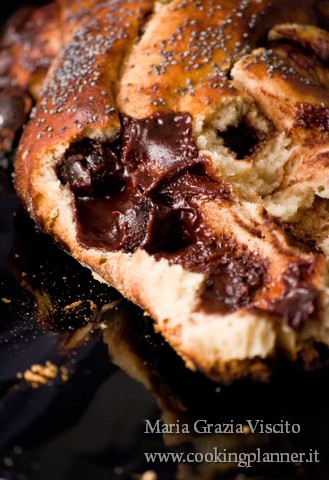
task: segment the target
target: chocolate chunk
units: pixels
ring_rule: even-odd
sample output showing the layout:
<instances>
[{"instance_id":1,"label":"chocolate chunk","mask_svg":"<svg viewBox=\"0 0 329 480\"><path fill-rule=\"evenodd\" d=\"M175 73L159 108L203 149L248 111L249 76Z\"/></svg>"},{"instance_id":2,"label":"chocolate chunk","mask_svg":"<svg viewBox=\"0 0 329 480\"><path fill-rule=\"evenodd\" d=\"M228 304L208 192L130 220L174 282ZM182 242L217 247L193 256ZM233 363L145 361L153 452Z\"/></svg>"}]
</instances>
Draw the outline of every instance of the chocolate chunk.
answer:
<instances>
[{"instance_id":1,"label":"chocolate chunk","mask_svg":"<svg viewBox=\"0 0 329 480\"><path fill-rule=\"evenodd\" d=\"M266 269L264 262L256 254L244 253L235 256L224 254L220 259L217 264L211 267L209 277L206 284L207 288L204 295L204 308L211 310L217 310L225 305L227 311L233 311L239 308L249 306L254 299L255 294L263 284L263 279Z\"/></svg>"},{"instance_id":2,"label":"chocolate chunk","mask_svg":"<svg viewBox=\"0 0 329 480\"><path fill-rule=\"evenodd\" d=\"M77 196L100 197L121 189L124 183L123 174L124 171L123 166L115 150L116 146L112 144L99 142L87 139L75 144L67 150L63 161L58 168L59 177L64 184L69 184L71 189Z\"/></svg>"},{"instance_id":3,"label":"chocolate chunk","mask_svg":"<svg viewBox=\"0 0 329 480\"><path fill-rule=\"evenodd\" d=\"M172 178L193 165L203 162L198 155L197 149L194 143L192 128L192 118L186 114L179 114L169 112L158 112L147 118L138 121L129 117L123 117L123 151L124 161L129 173L133 173L134 186L150 191L159 188L160 184Z\"/></svg>"},{"instance_id":4,"label":"chocolate chunk","mask_svg":"<svg viewBox=\"0 0 329 480\"><path fill-rule=\"evenodd\" d=\"M108 250L121 250L125 252L132 252L139 248L143 248L150 253L158 252L168 248L175 225L173 211L167 207L156 205L148 199L139 196L135 197L128 195L126 189L103 199L77 198L77 208L79 221L78 228L79 237L81 242L91 247L104 248Z\"/></svg>"},{"instance_id":5,"label":"chocolate chunk","mask_svg":"<svg viewBox=\"0 0 329 480\"><path fill-rule=\"evenodd\" d=\"M170 260L174 263L179 263L189 270L206 274L208 278L205 284L205 289L202 298L202 306L204 310L211 312L218 311L225 312L229 312L248 305L252 303L255 294L262 285L266 269L266 263L256 254L246 252L243 248L239 250L234 240L227 237L215 241L208 236L204 234L204 230L201 228L198 234L198 241L190 245L182 255L173 256Z\"/></svg>"},{"instance_id":6,"label":"chocolate chunk","mask_svg":"<svg viewBox=\"0 0 329 480\"><path fill-rule=\"evenodd\" d=\"M77 200L77 207L79 219L79 236L81 241L89 246L116 250L120 249L126 252L133 251L145 242L145 238L147 234L147 229L152 207L148 202L140 198L129 197L124 190L103 199L98 199L82 198Z\"/></svg>"},{"instance_id":7,"label":"chocolate chunk","mask_svg":"<svg viewBox=\"0 0 329 480\"><path fill-rule=\"evenodd\" d=\"M311 288L307 283L307 279L311 276L313 267L312 263L303 262L289 266L283 276L283 278L286 288L285 293L278 299L272 301L269 310L278 314L296 331L300 331L304 325L305 321L313 314L315 314L317 307L317 301L319 293L315 288Z\"/></svg>"},{"instance_id":8,"label":"chocolate chunk","mask_svg":"<svg viewBox=\"0 0 329 480\"><path fill-rule=\"evenodd\" d=\"M318 295L318 291L307 288L293 288L286 293L288 294L277 300L272 302L271 306L271 310L275 313L279 314L295 331L300 331L304 325L306 320L316 311L316 302Z\"/></svg>"}]
</instances>

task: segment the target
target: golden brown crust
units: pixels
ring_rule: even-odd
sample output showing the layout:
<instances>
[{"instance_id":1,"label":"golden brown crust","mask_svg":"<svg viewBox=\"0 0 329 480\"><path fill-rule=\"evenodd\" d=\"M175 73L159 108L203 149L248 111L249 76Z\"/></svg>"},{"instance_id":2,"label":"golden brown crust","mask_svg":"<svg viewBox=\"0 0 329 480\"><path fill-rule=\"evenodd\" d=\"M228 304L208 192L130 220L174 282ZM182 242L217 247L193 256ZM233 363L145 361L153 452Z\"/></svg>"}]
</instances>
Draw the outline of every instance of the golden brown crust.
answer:
<instances>
[{"instance_id":1,"label":"golden brown crust","mask_svg":"<svg viewBox=\"0 0 329 480\"><path fill-rule=\"evenodd\" d=\"M204 371L213 379L228 382L240 377L266 378L269 372L268 361L283 352L294 360L307 341L329 343L326 257L313 247L310 252L302 237L298 243L264 212L263 195L273 195L305 180L304 170L314 161L325 164L328 133L313 123L322 108L325 120L328 101L326 88L327 69L323 62L324 48L319 58L312 59L298 47L279 44L257 48L271 28L272 39L277 43L282 36L318 51L318 43L312 40L317 30L292 30L286 22L310 24L316 21L312 1L295 1L283 6L281 1L238 2L205 0L196 5L194 1L173 1L154 8L152 0L118 0L111 2L75 2L62 6L64 44L48 73L42 95L22 138L15 167L15 182L18 193L36 222L76 258L104 281L116 287L127 297L142 307L155 319L157 328L192 368ZM231 306L224 312L207 300L207 293L213 280L212 273L190 265L180 252L156 256L142 248L114 250L85 245L78 236L77 198L57 172L69 148L84 138L110 143L118 140L123 128L120 113L138 119L154 114L171 115L172 111L187 114L192 118L194 138L204 165L208 185L222 185L224 190L214 198L196 194L193 205L201 223L223 257L217 276L227 278L226 293ZM244 155L240 153L229 133L242 122L250 126L254 143ZM314 180L307 179L309 188L318 188L321 174ZM92 20L86 21L85 12L93 9ZM316 112L306 112L304 105L310 105ZM126 145L121 156L128 155ZM290 315L296 302L296 314Z\"/></svg>"},{"instance_id":2,"label":"golden brown crust","mask_svg":"<svg viewBox=\"0 0 329 480\"><path fill-rule=\"evenodd\" d=\"M329 36L328 32L313 25L287 24L280 24L282 25L277 25L269 32L268 36L269 40L275 40L282 39L294 41L302 45L303 47L311 49L321 60L325 62L329 60Z\"/></svg>"},{"instance_id":3,"label":"golden brown crust","mask_svg":"<svg viewBox=\"0 0 329 480\"><path fill-rule=\"evenodd\" d=\"M222 97L228 101L229 97L238 95L229 80L229 71L237 60L253 49L271 27L279 22L293 20L302 23L314 22L313 1L291 1L282 9L282 2L265 0L248 2L236 2L233 7L231 1L214 2L210 0L205 0L197 7L194 1L175 0L163 6L150 22L147 31L129 57L120 86L118 101L122 111L134 117L142 118L165 106L176 111L187 111L193 115L207 115L215 110ZM166 29L161 28L166 22Z\"/></svg>"}]
</instances>

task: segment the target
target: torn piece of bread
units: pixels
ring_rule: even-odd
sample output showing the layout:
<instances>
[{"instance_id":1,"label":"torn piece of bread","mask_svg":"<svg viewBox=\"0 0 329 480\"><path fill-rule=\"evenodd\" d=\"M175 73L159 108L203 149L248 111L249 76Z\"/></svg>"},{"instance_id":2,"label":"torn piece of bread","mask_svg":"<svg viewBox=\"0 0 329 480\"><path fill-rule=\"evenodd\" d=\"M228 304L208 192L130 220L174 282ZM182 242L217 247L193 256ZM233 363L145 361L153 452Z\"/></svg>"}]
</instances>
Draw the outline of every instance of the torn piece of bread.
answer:
<instances>
[{"instance_id":1,"label":"torn piece of bread","mask_svg":"<svg viewBox=\"0 0 329 480\"><path fill-rule=\"evenodd\" d=\"M281 1L176 0L155 3L151 0L116 0L73 2L69 21L63 28L63 44L48 73L42 94L21 140L15 168L15 183L18 194L37 224L101 280L111 284L155 319L156 328L185 360L190 369L199 369L216 381L228 382L245 377L267 379L278 356L285 355L293 361L302 358L307 366L329 342L328 284L326 258L321 241L295 217L306 211L311 217L313 201L319 196L326 199L326 155L329 150L328 133L329 96L326 87L326 54L313 38L318 32L315 1L307 0L292 1L283 5ZM321 30L321 38L328 34Z\"/></svg>"}]
</instances>

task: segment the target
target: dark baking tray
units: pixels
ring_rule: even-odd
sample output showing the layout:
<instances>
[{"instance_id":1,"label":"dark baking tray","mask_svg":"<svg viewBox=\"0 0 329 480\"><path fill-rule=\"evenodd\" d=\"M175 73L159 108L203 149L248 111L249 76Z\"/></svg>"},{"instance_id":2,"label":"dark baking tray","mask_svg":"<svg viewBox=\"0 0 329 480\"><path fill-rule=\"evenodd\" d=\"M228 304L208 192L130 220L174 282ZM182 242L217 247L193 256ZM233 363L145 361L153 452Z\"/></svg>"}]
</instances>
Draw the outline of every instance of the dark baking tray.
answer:
<instances>
[{"instance_id":1,"label":"dark baking tray","mask_svg":"<svg viewBox=\"0 0 329 480\"><path fill-rule=\"evenodd\" d=\"M245 382L228 387L213 384L200 374L188 371L173 351L153 329L152 321L113 290L93 280L90 273L54 245L51 240L38 231L22 210L13 189L11 178L13 156L0 153L0 478L8 480L138 480L146 470L153 470L159 480L272 479L329 479L329 369L306 373L283 364L270 383L265 385ZM320 463L256 463L250 469L223 463L202 463L146 462L144 452L211 452L215 447L235 452L245 452L259 448L266 452L307 452L311 449L319 452ZM247 419L271 424L283 421L300 425L300 434L233 434L191 435L145 433L145 420L154 423L162 417L167 422L190 423L203 419L210 423L245 424ZM2 19L22 2L0 2ZM46 364L53 374L47 378Z\"/></svg>"}]
</instances>

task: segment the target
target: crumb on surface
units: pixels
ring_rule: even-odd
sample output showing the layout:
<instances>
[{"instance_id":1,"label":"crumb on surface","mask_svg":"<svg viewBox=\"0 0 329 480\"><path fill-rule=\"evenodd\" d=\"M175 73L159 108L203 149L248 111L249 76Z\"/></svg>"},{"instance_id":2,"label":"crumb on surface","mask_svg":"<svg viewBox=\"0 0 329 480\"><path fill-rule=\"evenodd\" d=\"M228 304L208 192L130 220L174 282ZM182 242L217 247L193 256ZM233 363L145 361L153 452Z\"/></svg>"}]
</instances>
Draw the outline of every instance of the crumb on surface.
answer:
<instances>
[{"instance_id":1,"label":"crumb on surface","mask_svg":"<svg viewBox=\"0 0 329 480\"><path fill-rule=\"evenodd\" d=\"M141 476L141 480L157 480L157 475L154 471L150 470L148 471L147 471Z\"/></svg>"},{"instance_id":2,"label":"crumb on surface","mask_svg":"<svg viewBox=\"0 0 329 480\"><path fill-rule=\"evenodd\" d=\"M46 360L46 365L34 364L28 369L23 372L18 372L16 376L19 379L24 379L28 383L30 383L33 388L37 388L42 385L53 385L53 380L57 378L60 374L60 379L65 382L69 377L69 373L67 367L62 366L58 367L51 362Z\"/></svg>"}]
</instances>

